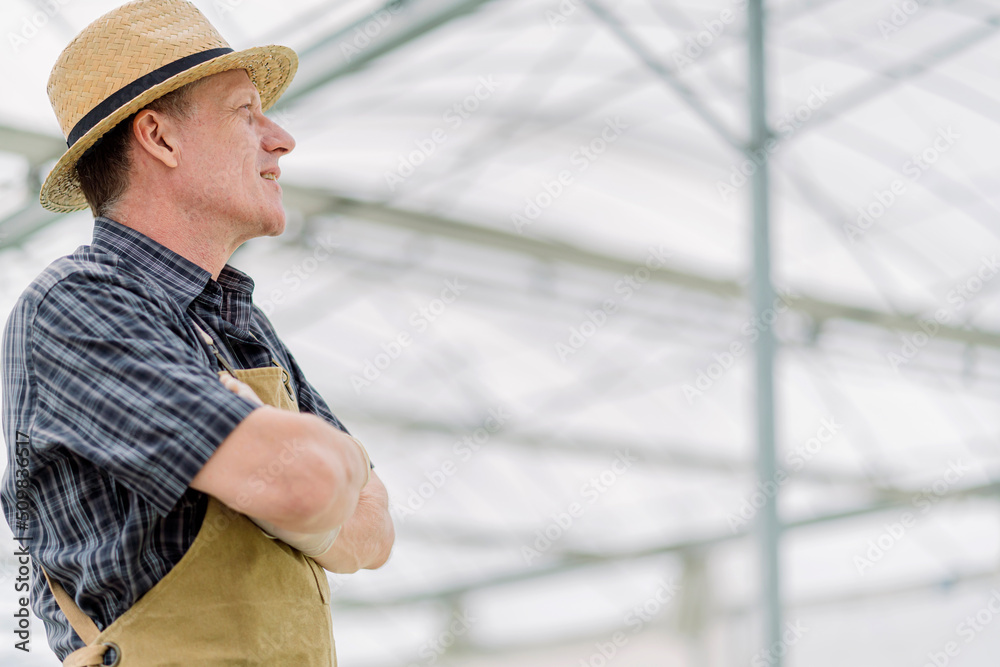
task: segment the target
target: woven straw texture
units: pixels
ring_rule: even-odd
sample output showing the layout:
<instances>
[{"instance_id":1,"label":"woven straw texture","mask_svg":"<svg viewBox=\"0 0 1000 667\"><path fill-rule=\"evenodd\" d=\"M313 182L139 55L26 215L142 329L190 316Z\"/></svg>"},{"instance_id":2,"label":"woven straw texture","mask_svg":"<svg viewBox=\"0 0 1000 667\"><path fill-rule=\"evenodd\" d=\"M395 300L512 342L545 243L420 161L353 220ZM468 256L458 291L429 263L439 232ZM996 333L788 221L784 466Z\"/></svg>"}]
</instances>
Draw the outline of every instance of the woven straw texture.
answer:
<instances>
[{"instance_id":1,"label":"woven straw texture","mask_svg":"<svg viewBox=\"0 0 1000 667\"><path fill-rule=\"evenodd\" d=\"M136 0L109 12L86 27L62 52L53 67L47 86L48 95L65 138L87 113L115 92L143 76L186 56L229 45L201 12L187 0ZM290 83L298 64L296 53L287 47L270 45L222 55L184 71L154 86L108 115L71 146L48 175L40 193L41 206L53 211L66 212L84 209L88 206L79 185L76 169L78 158L110 129L154 100L186 84L213 74L234 69L245 69L259 92L264 110L274 104Z\"/></svg>"}]
</instances>

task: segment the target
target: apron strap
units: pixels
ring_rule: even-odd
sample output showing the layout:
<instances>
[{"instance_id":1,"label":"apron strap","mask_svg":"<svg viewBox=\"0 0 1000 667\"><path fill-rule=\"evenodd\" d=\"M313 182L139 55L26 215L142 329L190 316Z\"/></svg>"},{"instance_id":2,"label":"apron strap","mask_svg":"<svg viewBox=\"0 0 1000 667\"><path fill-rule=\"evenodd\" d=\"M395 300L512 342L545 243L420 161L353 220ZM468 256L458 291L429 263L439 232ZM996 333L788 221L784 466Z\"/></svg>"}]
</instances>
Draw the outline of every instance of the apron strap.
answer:
<instances>
[{"instance_id":1,"label":"apron strap","mask_svg":"<svg viewBox=\"0 0 1000 667\"><path fill-rule=\"evenodd\" d=\"M215 344L213 337L197 323L193 323L195 328L202 339L203 343L206 345L217 360L221 368L236 378L236 371L221 354Z\"/></svg>"},{"instance_id":2,"label":"apron strap","mask_svg":"<svg viewBox=\"0 0 1000 667\"><path fill-rule=\"evenodd\" d=\"M53 594L60 609L67 618L72 628L87 645L69 654L63 662L63 667L101 667L104 663L104 657L111 645L107 644L93 644L101 632L91 618L84 613L58 582L53 581L49 576L45 568L40 566L49 587ZM117 653L115 661L116 666L120 658L120 653Z\"/></svg>"},{"instance_id":3,"label":"apron strap","mask_svg":"<svg viewBox=\"0 0 1000 667\"><path fill-rule=\"evenodd\" d=\"M79 649L68 655L64 662L62 663L63 667L102 667L104 664L104 657L109 647L105 644L89 646Z\"/></svg>"},{"instance_id":4,"label":"apron strap","mask_svg":"<svg viewBox=\"0 0 1000 667\"><path fill-rule=\"evenodd\" d=\"M100 631L92 619L83 612L58 582L53 581L49 576L45 568L41 567L42 571L59 607L68 620L72 628L83 641L89 645L93 643L99 635Z\"/></svg>"}]
</instances>

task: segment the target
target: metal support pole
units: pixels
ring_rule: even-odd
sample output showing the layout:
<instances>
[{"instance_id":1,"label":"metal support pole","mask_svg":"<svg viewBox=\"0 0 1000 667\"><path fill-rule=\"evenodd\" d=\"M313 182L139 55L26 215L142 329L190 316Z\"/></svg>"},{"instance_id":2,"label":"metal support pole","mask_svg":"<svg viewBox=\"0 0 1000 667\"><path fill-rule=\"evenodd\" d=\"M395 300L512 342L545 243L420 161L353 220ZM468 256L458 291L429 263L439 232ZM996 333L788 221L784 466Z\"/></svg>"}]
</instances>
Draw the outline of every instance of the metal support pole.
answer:
<instances>
[{"instance_id":1,"label":"metal support pole","mask_svg":"<svg viewBox=\"0 0 1000 667\"><path fill-rule=\"evenodd\" d=\"M779 571L780 528L777 511L778 495L770 494L758 515L760 544L763 636L765 649L780 641L781 625L781 603ZM758 453L758 477L760 482L774 484L776 465L774 388L773 380L776 340L771 326L767 326L758 338L756 348L756 405ZM761 163L752 178L753 254L752 296L755 314L759 319L773 304L775 299L770 272L769 184L767 160L757 160ZM765 146L772 137L766 118L766 80L764 46L764 15L763 0L750 0L748 7L749 89L751 136L748 153L767 156ZM771 665L781 667L781 656L773 654Z\"/></svg>"}]
</instances>

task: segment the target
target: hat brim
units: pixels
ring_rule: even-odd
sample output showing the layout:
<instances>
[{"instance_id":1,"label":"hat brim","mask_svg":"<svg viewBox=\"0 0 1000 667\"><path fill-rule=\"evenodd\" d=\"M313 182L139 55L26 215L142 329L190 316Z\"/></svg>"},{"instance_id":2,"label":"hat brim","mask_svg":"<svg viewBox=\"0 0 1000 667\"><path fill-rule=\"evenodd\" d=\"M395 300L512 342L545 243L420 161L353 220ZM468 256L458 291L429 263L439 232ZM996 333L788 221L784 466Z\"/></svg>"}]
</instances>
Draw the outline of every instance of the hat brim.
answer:
<instances>
[{"instance_id":1,"label":"hat brim","mask_svg":"<svg viewBox=\"0 0 1000 667\"><path fill-rule=\"evenodd\" d=\"M78 159L105 134L121 122L156 99L187 84L214 74L236 69L246 69L260 95L262 108L266 111L278 100L290 84L298 65L298 57L292 49L277 45L268 45L225 54L190 68L150 88L121 106L96 124L64 153L47 176L40 192L40 203L47 210L66 213L85 209L89 206L81 189L76 169Z\"/></svg>"}]
</instances>

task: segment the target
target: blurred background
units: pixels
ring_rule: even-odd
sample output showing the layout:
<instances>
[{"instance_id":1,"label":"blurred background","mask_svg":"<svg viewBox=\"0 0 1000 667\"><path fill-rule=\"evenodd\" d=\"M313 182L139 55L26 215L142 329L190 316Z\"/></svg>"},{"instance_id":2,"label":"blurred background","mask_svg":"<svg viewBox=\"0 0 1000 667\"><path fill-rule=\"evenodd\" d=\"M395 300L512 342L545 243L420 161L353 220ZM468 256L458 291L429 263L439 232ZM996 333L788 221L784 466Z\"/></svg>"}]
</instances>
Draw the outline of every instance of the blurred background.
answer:
<instances>
[{"instance_id":1,"label":"blurred background","mask_svg":"<svg viewBox=\"0 0 1000 667\"><path fill-rule=\"evenodd\" d=\"M1000 373L1000 149L1000 4L970 0L787 0L766 2L761 21L744 0L408 0L195 0L235 49L277 42L297 49L302 62L291 89L269 115L295 135L298 148L280 164L289 229L281 238L251 241L232 260L256 279L256 298L337 415L365 442L390 492L398 537L392 560L382 570L332 578L337 653L343 666L686 666L995 665L1000 646L1000 510L997 493ZM118 3L112 0L6 0L0 9L0 311L7 314L23 288L52 260L91 240L90 213L54 215L37 205L39 182L66 147L44 91L50 67L75 33ZM4 523L0 541L0 664L56 665L36 618L29 655L13 649L14 544ZM774 342L774 361L756 364L754 346Z\"/></svg>"}]
</instances>

